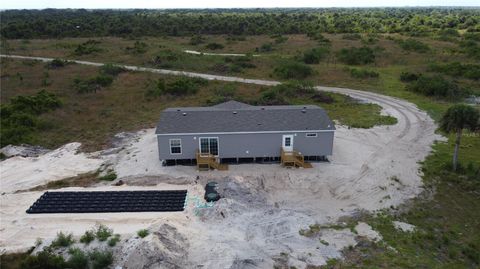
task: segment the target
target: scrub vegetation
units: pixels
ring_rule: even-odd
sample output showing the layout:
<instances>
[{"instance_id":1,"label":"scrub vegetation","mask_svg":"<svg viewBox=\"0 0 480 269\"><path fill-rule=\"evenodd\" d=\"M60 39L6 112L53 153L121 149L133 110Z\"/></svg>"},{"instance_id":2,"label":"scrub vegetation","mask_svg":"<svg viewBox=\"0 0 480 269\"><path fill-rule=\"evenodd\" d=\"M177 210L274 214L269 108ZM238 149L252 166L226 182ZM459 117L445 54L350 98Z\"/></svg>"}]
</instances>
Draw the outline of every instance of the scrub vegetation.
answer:
<instances>
[{"instance_id":1,"label":"scrub vegetation","mask_svg":"<svg viewBox=\"0 0 480 269\"><path fill-rule=\"evenodd\" d=\"M323 107L334 120L351 127L367 128L381 124L394 124L397 119L379 114L381 109L378 105L362 103L344 95L316 91L312 85L338 86L370 91L408 100L427 112L438 122L449 108L472 95L479 97L480 13L476 8L386 8L382 9L304 9L167 11L144 10L114 11L103 10L93 11L82 10L2 11L1 53L49 57L58 59L46 65L36 61L5 59L1 61L2 106L1 145L28 143L54 148L71 141L81 141L87 151L108 147L110 138L120 131L132 131L154 126L162 110L167 107L211 105L233 99L253 104L317 104ZM421 164L426 192L405 205L375 214L359 216L355 221L365 221L385 238L380 243L365 243L345 250L345 260L331 260L324 268L477 268L480 264L480 150L479 128L462 132L456 172L451 165L455 146L455 134L445 134L449 141L435 143L432 154ZM48 249L34 255L22 254L2 255L2 264L12 264L10 268L31 268L35 265L58 264L58 268L77 268L75 264L83 264L86 256L93 267L100 268L112 259L111 252L81 253L73 248L67 261ZM281 80L283 85L269 87L169 76L118 69L114 64L123 64L262 79ZM84 245L98 237L110 245L112 230L99 237L97 229L79 239ZM65 59L87 60L112 64L98 68L67 63ZM392 220L400 220L417 226L411 234L393 228ZM184 50L219 53L244 53L244 57L186 54ZM71 186L71 180L54 181L40 188ZM312 225L309 230L301 231L307 236L323 228ZM98 180L97 174L84 177L85 181ZM396 183L401 182L401 178L392 178Z\"/></svg>"}]
</instances>

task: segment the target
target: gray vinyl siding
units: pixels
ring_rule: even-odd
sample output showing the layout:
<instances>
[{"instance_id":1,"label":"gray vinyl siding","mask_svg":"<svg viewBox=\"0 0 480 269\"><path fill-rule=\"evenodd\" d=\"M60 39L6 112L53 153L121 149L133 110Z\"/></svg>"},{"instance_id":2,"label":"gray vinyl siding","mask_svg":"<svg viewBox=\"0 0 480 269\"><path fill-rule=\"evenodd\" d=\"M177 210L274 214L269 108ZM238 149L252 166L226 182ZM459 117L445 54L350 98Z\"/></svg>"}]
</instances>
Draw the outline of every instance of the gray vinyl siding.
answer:
<instances>
[{"instance_id":1,"label":"gray vinyl siding","mask_svg":"<svg viewBox=\"0 0 480 269\"><path fill-rule=\"evenodd\" d=\"M305 156L328 156L332 154L334 131L327 132L316 132L318 137L307 137L305 132L266 133L220 134L196 135L192 134L182 135L157 135L158 140L159 156L160 160L187 159L194 159L196 150L199 148L199 137L218 137L219 149L219 158L237 158L260 157L275 157L280 155L280 151L282 144L282 135L294 135L293 148ZM170 146L169 139L181 139L182 149L181 154L170 154Z\"/></svg>"}]
</instances>

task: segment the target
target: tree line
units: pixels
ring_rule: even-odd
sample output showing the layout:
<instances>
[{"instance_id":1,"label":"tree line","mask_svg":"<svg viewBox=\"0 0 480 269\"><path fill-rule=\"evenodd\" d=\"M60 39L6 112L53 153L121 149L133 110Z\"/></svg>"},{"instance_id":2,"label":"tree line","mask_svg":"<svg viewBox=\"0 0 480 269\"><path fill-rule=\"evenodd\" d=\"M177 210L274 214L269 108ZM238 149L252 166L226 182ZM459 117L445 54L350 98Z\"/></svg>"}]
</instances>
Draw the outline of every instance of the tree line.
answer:
<instances>
[{"instance_id":1,"label":"tree line","mask_svg":"<svg viewBox=\"0 0 480 269\"><path fill-rule=\"evenodd\" d=\"M459 29L475 32L480 32L480 9L475 8L324 8L322 9L217 9L195 10L144 10L140 9L126 10L49 9L39 10L8 10L0 12L2 19L0 30L1 36L5 38L50 38L73 37L111 36L180 36L200 34L252 35L267 34L294 34L339 33L407 33L411 35L426 35L443 31L447 29Z\"/></svg>"}]
</instances>

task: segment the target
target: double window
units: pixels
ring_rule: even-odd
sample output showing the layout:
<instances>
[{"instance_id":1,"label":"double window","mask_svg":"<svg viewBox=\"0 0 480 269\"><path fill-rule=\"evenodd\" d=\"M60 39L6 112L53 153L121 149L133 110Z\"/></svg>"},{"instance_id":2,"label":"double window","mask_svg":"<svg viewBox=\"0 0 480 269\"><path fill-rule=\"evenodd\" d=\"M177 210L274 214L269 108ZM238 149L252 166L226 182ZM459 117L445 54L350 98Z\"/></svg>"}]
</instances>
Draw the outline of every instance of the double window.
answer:
<instances>
[{"instance_id":1,"label":"double window","mask_svg":"<svg viewBox=\"0 0 480 269\"><path fill-rule=\"evenodd\" d=\"M170 146L170 153L173 154L182 154L182 152L181 139L171 139L169 140Z\"/></svg>"},{"instance_id":2,"label":"double window","mask_svg":"<svg viewBox=\"0 0 480 269\"><path fill-rule=\"evenodd\" d=\"M199 139L200 149L200 153L203 154L210 154L216 156L218 156L219 149L218 148L218 138L216 137L202 137Z\"/></svg>"}]
</instances>

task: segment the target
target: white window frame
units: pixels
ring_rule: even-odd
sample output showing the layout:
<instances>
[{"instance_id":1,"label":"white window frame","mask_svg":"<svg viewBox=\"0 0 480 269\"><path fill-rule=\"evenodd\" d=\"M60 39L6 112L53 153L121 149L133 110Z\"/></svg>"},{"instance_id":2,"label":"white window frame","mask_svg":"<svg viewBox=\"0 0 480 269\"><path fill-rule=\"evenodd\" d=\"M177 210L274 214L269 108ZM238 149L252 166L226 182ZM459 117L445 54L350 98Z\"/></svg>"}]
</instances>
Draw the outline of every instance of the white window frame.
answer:
<instances>
[{"instance_id":1,"label":"white window frame","mask_svg":"<svg viewBox=\"0 0 480 269\"><path fill-rule=\"evenodd\" d=\"M173 155L181 155L183 151L182 144L182 140L180 138L176 138L174 139L169 139L170 154ZM172 150L172 142L174 141L179 141L179 146L173 146L176 147L180 147L180 153L173 153Z\"/></svg>"},{"instance_id":2,"label":"white window frame","mask_svg":"<svg viewBox=\"0 0 480 269\"><path fill-rule=\"evenodd\" d=\"M219 137L199 137L198 140L199 148L198 148L201 155L205 153L201 153L201 140L204 139L208 139L208 140L212 139L212 138L217 140L217 149L218 153L217 155L213 155L213 156L218 157L219 155L220 150L220 146ZM209 152L210 150L210 144L209 146Z\"/></svg>"},{"instance_id":3,"label":"white window frame","mask_svg":"<svg viewBox=\"0 0 480 269\"><path fill-rule=\"evenodd\" d=\"M306 133L306 137L310 137L309 138L313 137L317 137L318 136L317 133Z\"/></svg>"}]
</instances>

